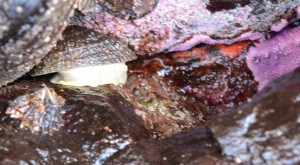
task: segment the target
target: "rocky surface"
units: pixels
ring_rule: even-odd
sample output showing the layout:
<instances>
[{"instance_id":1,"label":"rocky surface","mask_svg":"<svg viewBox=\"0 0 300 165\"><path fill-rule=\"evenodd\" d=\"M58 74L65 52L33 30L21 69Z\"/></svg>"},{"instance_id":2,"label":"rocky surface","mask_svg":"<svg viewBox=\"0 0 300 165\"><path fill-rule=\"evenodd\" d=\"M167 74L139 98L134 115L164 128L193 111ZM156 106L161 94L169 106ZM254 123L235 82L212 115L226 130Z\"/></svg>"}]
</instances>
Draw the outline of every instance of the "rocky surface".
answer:
<instances>
[{"instance_id":1,"label":"rocky surface","mask_svg":"<svg viewBox=\"0 0 300 165\"><path fill-rule=\"evenodd\" d=\"M142 164L236 164L241 163L264 164L295 164L299 162L299 113L300 93L299 89L300 77L300 69L272 83L254 96L256 85L245 63L245 51L248 47L249 42L242 42L230 46L222 45L197 47L188 51L143 58L138 61L128 63L129 69L128 83L123 86L80 87L71 87L55 85L48 82L50 76L32 78L24 77L16 82L0 89L0 149L0 164L6 164L91 164ZM20 120L10 118L5 113L10 101L17 97L40 89L43 83L54 90L66 100L63 117L64 125L58 132L54 132L52 136L31 133L29 129L19 129ZM216 114L223 113L242 105L237 111L230 112L216 118ZM250 97L254 98L250 103L244 104Z\"/></svg>"},{"instance_id":2,"label":"rocky surface","mask_svg":"<svg viewBox=\"0 0 300 165\"><path fill-rule=\"evenodd\" d=\"M221 155L219 146L216 142L211 133L204 127L196 127L179 133L169 138L164 139L160 140L149 139L140 141L134 144L130 145L110 158L107 163L110 164L171 164L198 164L195 162L200 162L200 160L209 155L213 158L230 162L229 160L225 160Z\"/></svg>"},{"instance_id":3,"label":"rocky surface","mask_svg":"<svg viewBox=\"0 0 300 165\"><path fill-rule=\"evenodd\" d=\"M93 29L103 34L105 34L117 36L127 42L134 49L137 54L152 54L167 51L186 50L200 43L217 44L223 43L230 44L240 40L253 40L261 38L269 31L277 31L286 26L288 22L298 17L297 12L297 7L300 3L298 0L281 0L271 1L267 0L255 1L232 1L222 0L218 1L212 0L209 1L199 0L179 1L175 0L159 0L153 11L141 18L133 20L128 20L115 17L100 8L92 13L87 13L74 21L73 23Z\"/></svg>"},{"instance_id":4,"label":"rocky surface","mask_svg":"<svg viewBox=\"0 0 300 165\"><path fill-rule=\"evenodd\" d=\"M128 81L123 87L117 87L117 89L127 100L131 101L135 108L135 113L142 117L145 124L149 129L157 130L156 136L169 136L185 128L189 128L198 125L203 125L208 120L215 115L229 110L242 104L256 92L256 82L254 82L250 71L247 69L245 61L245 51L249 45L246 41L229 46L222 45L212 46L204 46L199 48L195 48L189 51L170 54L161 54L157 56L142 59L128 63L129 68Z\"/></svg>"},{"instance_id":5,"label":"rocky surface","mask_svg":"<svg viewBox=\"0 0 300 165\"><path fill-rule=\"evenodd\" d=\"M50 87L54 88L60 95L66 99L66 104L64 108L66 112L63 117L65 121L65 125L60 131L55 133L51 136L37 134L33 134L28 130L19 128L20 121L16 119L11 119L6 116L4 112L8 105L8 101L33 90L39 89L43 81L36 80L34 81L26 81L9 86L1 89L0 93L1 97L1 118L0 131L1 129L0 142L1 164L45 164L63 164L67 163L72 164L88 164L92 162L97 164L101 164L114 153L124 148L136 139L148 137L147 131L139 122L138 118L132 118L129 111L120 111L120 106L123 110L130 109L130 105L117 94L109 92L106 87L94 88L64 88L47 84ZM120 118L120 114L127 117ZM114 112L118 109L118 113Z\"/></svg>"},{"instance_id":6,"label":"rocky surface","mask_svg":"<svg viewBox=\"0 0 300 165\"><path fill-rule=\"evenodd\" d=\"M128 63L129 69L128 83L123 86L114 86L110 85L98 87L71 87L55 85L49 83L50 76L30 78L24 77L16 82L0 89L0 119L0 162L4 164L47 163L60 164L64 163L77 164L122 164L126 163L165 164L179 163L196 164L203 162L223 163L232 161L221 155L221 149L211 133L204 125L208 121L217 114L226 111L243 103L255 93L256 84L245 64L245 52L249 43L245 42L227 46L223 45L199 47L188 51L149 57ZM55 90L57 94L63 97L66 101L63 108L65 112L62 117L65 125L57 132L53 132L52 136L31 133L29 129L19 129L21 120L17 119L11 119L5 112L9 102L19 96L37 91L44 83ZM182 77L187 74L191 81ZM202 91L208 92L204 95L198 95ZM197 80L197 84L191 82Z\"/></svg>"},{"instance_id":7,"label":"rocky surface","mask_svg":"<svg viewBox=\"0 0 300 165\"><path fill-rule=\"evenodd\" d=\"M0 86L5 85L13 81L28 72L34 65L38 64L43 57L49 52L60 36L60 35L67 25L67 21L70 16L72 16L77 0L71 1L41 0L33 0L26 3L26 1L12 0L0 0L0 18L1 16L0 25Z\"/></svg>"},{"instance_id":8,"label":"rocky surface","mask_svg":"<svg viewBox=\"0 0 300 165\"><path fill-rule=\"evenodd\" d=\"M224 159L220 154L220 149L209 130L204 127L193 128L174 135L161 141L154 136L153 130L144 125L143 121L139 115L135 114L134 107L119 94L112 90L109 90L110 86L93 88L85 87L77 88L71 87L55 86L46 82L48 79L41 78L31 80L25 80L4 88L0 90L1 115L0 134L0 164L88 164L92 163L97 164L115 164L134 163L156 164L158 163L165 164L185 162L201 161L207 157L216 161L220 158ZM39 89L45 81L47 86L56 90L58 94L66 99L65 110L65 114L63 115L64 125L58 132L54 132L52 136L31 133L28 129L19 129L20 120L16 119L12 119L5 115L5 111L9 101L18 96Z\"/></svg>"},{"instance_id":9,"label":"rocky surface","mask_svg":"<svg viewBox=\"0 0 300 165\"><path fill-rule=\"evenodd\" d=\"M241 42L231 45L218 45L212 46L200 45L188 51L149 57L144 57L140 60L128 63L129 70L128 83L122 86L80 87L69 87L50 84L48 76L33 78L24 77L19 80L0 89L0 164L178 164L295 164L300 162L299 126L300 118L298 111L300 102L300 69L273 82L254 97L250 103L244 104L256 91L256 83L245 63L245 55L250 42ZM153 54L157 52L183 50L188 49L200 43L214 44L219 43L232 43L239 40L249 39L254 40L262 37L270 31L278 32L286 27L292 21L300 16L299 0L255 1L205 1L193 0L186 2L171 0L150 1L150 8L141 8L142 12L133 8L122 10L118 13L113 10L122 6L109 1L103 5L103 10L95 6L92 12L84 10L79 17L73 18L73 23L93 29L105 35L114 35L126 41L139 54ZM36 64L55 42L66 24L46 25L58 20L65 21L74 6L66 1L47 1L60 4L52 8L44 2L42 7L34 3L27 6L18 1L14 4L7 5L10 0L4 0L0 5L0 49L3 64L0 73L10 78L0 81L0 86L20 76ZM10 101L18 97L39 90L44 83L65 99L62 116L64 124L59 131L53 132L52 136L31 132L28 128L20 129L20 119L12 119L5 113ZM274 41L270 40L265 42L280 42L286 38L294 42L282 43L283 47L274 49L293 54L291 61L295 58L296 37L290 34L299 34L295 29L283 33L285 37ZM228 112L238 107L238 110L216 118L216 115ZM61 11L62 3L70 4L66 9ZM48 10L49 15L40 18ZM134 5L143 5L141 0ZM60 15L56 10L65 13ZM47 26L45 31L41 25ZM33 53L30 57L25 53ZM96 0L97 4L104 1ZM17 77L11 77L12 72ZM115 14L116 18L108 13ZM45 39L41 43L40 38ZM29 8L33 10L22 10Z\"/></svg>"},{"instance_id":10,"label":"rocky surface","mask_svg":"<svg viewBox=\"0 0 300 165\"><path fill-rule=\"evenodd\" d=\"M140 18L153 11L157 4L158 0L82 0L79 4L79 9L82 13L86 14L91 13L98 12L102 10L110 14L119 18L129 20L136 19Z\"/></svg>"},{"instance_id":11,"label":"rocky surface","mask_svg":"<svg viewBox=\"0 0 300 165\"><path fill-rule=\"evenodd\" d=\"M237 110L225 116L222 116L212 121L210 128L220 144L225 155L238 163L263 164L299 164L300 160L300 136L299 132L300 120L300 115L299 111L300 103L300 69L299 69L274 81L266 87L258 94L254 98L250 103L244 105Z\"/></svg>"}]
</instances>

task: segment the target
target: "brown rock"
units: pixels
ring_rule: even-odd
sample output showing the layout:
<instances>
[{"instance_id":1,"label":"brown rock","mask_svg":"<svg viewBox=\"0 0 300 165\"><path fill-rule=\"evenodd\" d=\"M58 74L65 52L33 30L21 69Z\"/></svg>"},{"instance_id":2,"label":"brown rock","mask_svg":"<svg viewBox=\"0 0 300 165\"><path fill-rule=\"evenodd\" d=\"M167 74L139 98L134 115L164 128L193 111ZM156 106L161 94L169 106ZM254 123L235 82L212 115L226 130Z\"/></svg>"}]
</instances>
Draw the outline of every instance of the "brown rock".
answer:
<instances>
[{"instance_id":1,"label":"brown rock","mask_svg":"<svg viewBox=\"0 0 300 165\"><path fill-rule=\"evenodd\" d=\"M300 136L299 132L300 124L300 113L299 109L300 105L300 69L298 69L293 72L274 81L253 98L251 102L239 108L235 111L225 116L220 117L211 122L210 128L220 144L225 155L231 158L237 162L241 162L253 164L298 164L300 161Z\"/></svg>"}]
</instances>

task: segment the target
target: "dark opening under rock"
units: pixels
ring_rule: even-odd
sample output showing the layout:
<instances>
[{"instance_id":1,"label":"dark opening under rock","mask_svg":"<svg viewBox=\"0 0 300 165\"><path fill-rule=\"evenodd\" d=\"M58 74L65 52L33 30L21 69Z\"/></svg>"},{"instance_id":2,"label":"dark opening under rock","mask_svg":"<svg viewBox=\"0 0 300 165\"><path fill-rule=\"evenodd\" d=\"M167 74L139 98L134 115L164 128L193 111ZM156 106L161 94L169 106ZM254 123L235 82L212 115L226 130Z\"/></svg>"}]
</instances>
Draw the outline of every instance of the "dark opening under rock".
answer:
<instances>
[{"instance_id":1,"label":"dark opening under rock","mask_svg":"<svg viewBox=\"0 0 300 165\"><path fill-rule=\"evenodd\" d=\"M238 7L242 7L251 3L251 1L249 0L210 0L208 6L207 4L207 9L212 12L216 12L218 11L225 10L234 9Z\"/></svg>"},{"instance_id":2,"label":"dark opening under rock","mask_svg":"<svg viewBox=\"0 0 300 165\"><path fill-rule=\"evenodd\" d=\"M211 129L221 146L225 155L231 158L237 162L241 162L255 164L299 164L300 160L300 113L299 109L300 105L300 68L295 71L274 81L253 98L251 102L241 107L236 111L225 116L222 116L214 120L210 125Z\"/></svg>"}]
</instances>

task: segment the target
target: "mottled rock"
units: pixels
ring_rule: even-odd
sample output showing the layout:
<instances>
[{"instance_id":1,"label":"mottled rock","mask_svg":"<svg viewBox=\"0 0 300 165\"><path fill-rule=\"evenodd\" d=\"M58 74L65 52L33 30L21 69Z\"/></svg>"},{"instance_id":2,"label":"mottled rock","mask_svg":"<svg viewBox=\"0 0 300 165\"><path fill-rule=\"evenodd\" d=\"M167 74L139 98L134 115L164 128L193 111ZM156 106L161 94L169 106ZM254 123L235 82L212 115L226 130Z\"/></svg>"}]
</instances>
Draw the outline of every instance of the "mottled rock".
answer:
<instances>
[{"instance_id":1,"label":"mottled rock","mask_svg":"<svg viewBox=\"0 0 300 165\"><path fill-rule=\"evenodd\" d=\"M86 14L85 16L81 16L81 21L76 21L72 23L93 29L102 33L117 36L129 43L132 48L139 54L152 54L165 51L187 50L200 43L216 44L224 43L229 44L241 40L253 40L261 38L271 29L272 24L278 24L282 18L288 22L297 17L296 8L300 3L298 0L284 0L272 1L268 0L252 1L217 1L190 0L188 1L166 0L160 0L152 12L139 19L131 20L126 20L115 17L104 10ZM216 5L217 3L223 5Z\"/></svg>"},{"instance_id":2,"label":"mottled rock","mask_svg":"<svg viewBox=\"0 0 300 165\"><path fill-rule=\"evenodd\" d=\"M299 69L274 81L263 89L260 93L253 97L253 100L249 103L242 106L238 110L221 117L214 119L209 126L220 144L225 155L236 162L242 162L248 164L299 164L300 160L300 129L300 113L299 109L300 105L300 69Z\"/></svg>"},{"instance_id":3,"label":"mottled rock","mask_svg":"<svg viewBox=\"0 0 300 165\"><path fill-rule=\"evenodd\" d=\"M47 52L49 52L60 36L60 35L67 25L67 20L72 14L77 0L68 1L46 0L32 0L28 1L12 0L2 0L0 3L0 18L1 16L0 25L0 86L5 85L11 82L25 74L45 56Z\"/></svg>"},{"instance_id":4,"label":"mottled rock","mask_svg":"<svg viewBox=\"0 0 300 165\"><path fill-rule=\"evenodd\" d=\"M159 0L85 0L80 3L79 8L82 12L86 14L90 12L94 12L105 11L110 14L119 18L128 20L141 18L142 17L151 12L155 7L158 1Z\"/></svg>"},{"instance_id":5,"label":"mottled rock","mask_svg":"<svg viewBox=\"0 0 300 165\"><path fill-rule=\"evenodd\" d=\"M127 146L125 149L117 153L108 160L107 164L162 164L166 165L179 164L197 164L196 162L205 157L212 157L221 159L223 158L220 153L220 149L218 145L214 139L211 133L204 127L197 127L178 133L171 137L162 140L158 140L150 139L139 141L138 143Z\"/></svg>"},{"instance_id":6,"label":"mottled rock","mask_svg":"<svg viewBox=\"0 0 300 165\"><path fill-rule=\"evenodd\" d=\"M64 164L68 163L75 164L102 164L112 155L119 150L124 148L131 143L136 140L150 137L138 117L132 113L131 107L129 103L116 93L109 90L105 87L93 88L68 88L60 86L54 86L48 83L47 86L55 89L57 93L66 99L66 103L64 107L66 113L63 115L64 125L58 132L53 132L52 136L37 134L32 134L28 129L19 129L20 120L10 118L5 114L5 110L8 106L9 101L30 91L34 91L40 88L42 82L38 79L14 83L16 84L10 86L4 87L0 89L0 109L1 113L0 117L1 121L0 126L0 164Z\"/></svg>"},{"instance_id":7,"label":"mottled rock","mask_svg":"<svg viewBox=\"0 0 300 165\"><path fill-rule=\"evenodd\" d=\"M184 129L204 124L212 117L220 113L231 110L232 108L242 104L256 92L256 83L246 65L245 60L245 52L248 46L249 42L242 42L229 46L225 45L205 46L187 51L168 54L161 54L133 61L128 63L129 70L127 83L123 86L119 86L115 87L123 97L130 101L134 107L135 114L141 116L148 130L153 130L153 136L164 137L169 136Z\"/></svg>"},{"instance_id":8,"label":"mottled rock","mask_svg":"<svg viewBox=\"0 0 300 165\"><path fill-rule=\"evenodd\" d=\"M0 89L0 112L0 147L0 163L34 163L59 164L66 163L89 164L94 163L107 164L132 162L150 164L178 164L182 163L191 164L207 163L220 164L229 164L233 162L220 154L220 148L210 132L203 125L214 116L221 112L226 111L243 103L255 92L256 84L245 64L245 52L249 44L247 41L229 46L225 45L207 46L198 47L188 51L149 57L128 63L129 69L128 83L122 86L114 86L110 85L97 87L69 87L50 84L47 79L51 76L33 78L25 77L10 85ZM27 129L20 129L19 125L21 121L17 119L12 119L4 113L10 101L27 93L31 93L39 89L43 82L66 100L64 108L65 113L62 117L65 125L57 132L53 132L52 136L33 134ZM206 95L197 95L200 91L206 92Z\"/></svg>"}]
</instances>

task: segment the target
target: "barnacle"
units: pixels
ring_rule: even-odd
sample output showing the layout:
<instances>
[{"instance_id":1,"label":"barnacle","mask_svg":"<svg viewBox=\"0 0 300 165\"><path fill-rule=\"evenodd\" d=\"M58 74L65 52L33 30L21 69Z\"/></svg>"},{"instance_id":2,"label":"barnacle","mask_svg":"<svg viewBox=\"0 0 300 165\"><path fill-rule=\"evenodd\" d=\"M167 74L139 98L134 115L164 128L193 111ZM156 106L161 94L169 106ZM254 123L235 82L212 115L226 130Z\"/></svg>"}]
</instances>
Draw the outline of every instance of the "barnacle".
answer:
<instances>
[{"instance_id":1,"label":"barnacle","mask_svg":"<svg viewBox=\"0 0 300 165\"><path fill-rule=\"evenodd\" d=\"M62 108L65 103L65 99L58 95L56 93L52 88L48 88L44 83L42 88L32 93L23 95L18 97L10 102L9 106L6 111L6 114L10 115L11 118L17 118L21 120L20 128L28 127L32 133L39 132L46 134L52 135L54 131L58 131L61 126L63 126L63 120L61 116Z\"/></svg>"}]
</instances>

